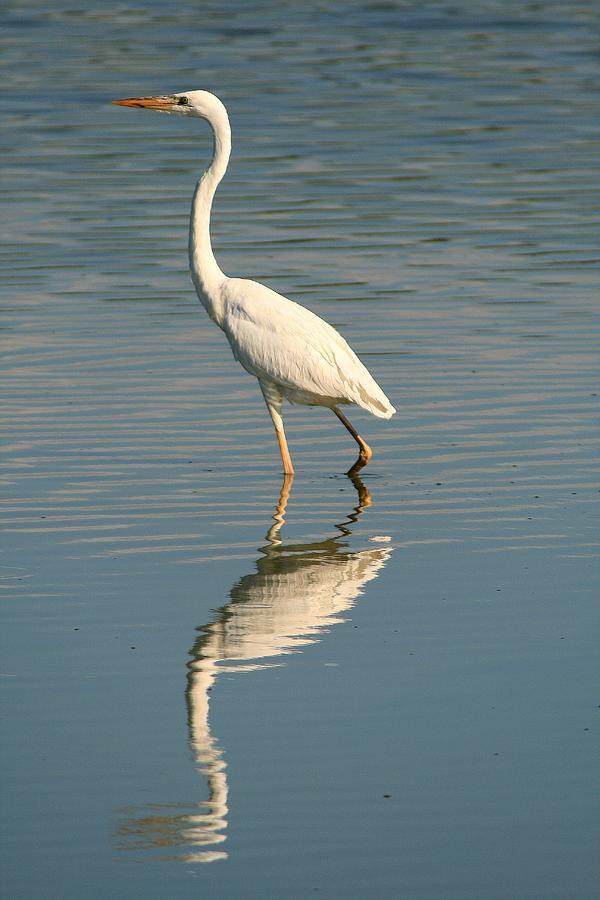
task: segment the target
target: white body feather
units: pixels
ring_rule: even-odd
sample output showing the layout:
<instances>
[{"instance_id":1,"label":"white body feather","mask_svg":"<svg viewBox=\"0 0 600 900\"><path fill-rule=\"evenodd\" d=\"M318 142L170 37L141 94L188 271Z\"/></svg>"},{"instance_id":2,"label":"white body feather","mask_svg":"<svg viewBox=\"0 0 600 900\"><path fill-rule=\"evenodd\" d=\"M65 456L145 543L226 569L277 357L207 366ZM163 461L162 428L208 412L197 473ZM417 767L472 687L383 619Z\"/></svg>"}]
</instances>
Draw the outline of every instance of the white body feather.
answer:
<instances>
[{"instance_id":1,"label":"white body feather","mask_svg":"<svg viewBox=\"0 0 600 900\"><path fill-rule=\"evenodd\" d=\"M390 418L395 411L389 400L342 336L331 326L312 312L261 284L247 279L226 278L221 286L224 314L222 327L231 345L234 356L248 372L254 375L262 382L270 382L292 403L333 407L340 404L354 403L381 418Z\"/></svg>"}]
</instances>

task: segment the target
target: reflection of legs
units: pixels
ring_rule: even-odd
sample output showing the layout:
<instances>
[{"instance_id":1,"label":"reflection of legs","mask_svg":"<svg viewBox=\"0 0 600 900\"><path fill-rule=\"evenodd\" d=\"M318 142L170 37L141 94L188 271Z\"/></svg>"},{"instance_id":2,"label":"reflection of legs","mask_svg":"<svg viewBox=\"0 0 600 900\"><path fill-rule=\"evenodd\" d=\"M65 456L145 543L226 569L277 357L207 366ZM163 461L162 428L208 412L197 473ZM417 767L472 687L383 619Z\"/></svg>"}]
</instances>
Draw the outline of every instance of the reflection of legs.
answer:
<instances>
[{"instance_id":1,"label":"reflection of legs","mask_svg":"<svg viewBox=\"0 0 600 900\"><path fill-rule=\"evenodd\" d=\"M372 451L369 446L354 428L342 412L336 407L332 407L333 411L357 443L359 447L359 456L356 462L351 468L349 472L355 471L363 467L368 463L372 456Z\"/></svg>"},{"instance_id":2,"label":"reflection of legs","mask_svg":"<svg viewBox=\"0 0 600 900\"><path fill-rule=\"evenodd\" d=\"M285 474L284 475L283 481L281 486L279 499L276 512L274 518L279 519L283 521L291 489L294 479L293 473Z\"/></svg>"},{"instance_id":3,"label":"reflection of legs","mask_svg":"<svg viewBox=\"0 0 600 900\"><path fill-rule=\"evenodd\" d=\"M366 508L372 504L372 499L370 493L358 475L356 469L353 468L347 473L358 494L359 505L355 509L356 513L359 514Z\"/></svg>"},{"instance_id":4,"label":"reflection of legs","mask_svg":"<svg viewBox=\"0 0 600 900\"><path fill-rule=\"evenodd\" d=\"M293 474L284 474L283 480L280 491L279 499L275 514L273 516L275 523L269 530L266 536L269 541L274 544L282 543L279 537L279 532L285 522L285 514L286 508L294 478Z\"/></svg>"},{"instance_id":5,"label":"reflection of legs","mask_svg":"<svg viewBox=\"0 0 600 900\"><path fill-rule=\"evenodd\" d=\"M261 387L266 404L273 422L279 446L283 466L283 470L286 475L294 475L294 469L288 448L280 412L283 399L279 391L276 387L259 382Z\"/></svg>"}]
</instances>

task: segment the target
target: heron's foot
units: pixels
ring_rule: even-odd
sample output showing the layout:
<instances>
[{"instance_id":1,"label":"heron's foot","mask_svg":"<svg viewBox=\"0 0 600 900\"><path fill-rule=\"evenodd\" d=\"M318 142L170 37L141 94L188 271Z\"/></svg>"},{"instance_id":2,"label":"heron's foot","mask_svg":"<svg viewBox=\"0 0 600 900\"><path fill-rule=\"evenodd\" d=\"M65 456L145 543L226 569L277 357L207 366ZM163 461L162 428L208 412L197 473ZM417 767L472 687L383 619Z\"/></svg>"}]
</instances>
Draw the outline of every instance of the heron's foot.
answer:
<instances>
[{"instance_id":1,"label":"heron's foot","mask_svg":"<svg viewBox=\"0 0 600 900\"><path fill-rule=\"evenodd\" d=\"M358 458L352 467L348 470L347 475L351 475L357 472L365 466L371 459L373 454L371 449L369 446L364 440L360 439L360 450Z\"/></svg>"}]
</instances>

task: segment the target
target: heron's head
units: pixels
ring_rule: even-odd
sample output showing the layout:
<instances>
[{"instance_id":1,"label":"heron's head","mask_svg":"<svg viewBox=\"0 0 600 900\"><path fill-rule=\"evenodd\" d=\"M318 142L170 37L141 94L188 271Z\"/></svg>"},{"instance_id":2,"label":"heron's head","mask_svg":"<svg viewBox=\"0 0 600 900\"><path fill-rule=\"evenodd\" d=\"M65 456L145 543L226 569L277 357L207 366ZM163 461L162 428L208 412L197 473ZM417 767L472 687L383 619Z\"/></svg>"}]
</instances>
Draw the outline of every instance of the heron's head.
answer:
<instances>
[{"instance_id":1,"label":"heron's head","mask_svg":"<svg viewBox=\"0 0 600 900\"><path fill-rule=\"evenodd\" d=\"M117 105L146 108L168 113L205 118L211 120L223 113L225 108L220 100L213 94L207 91L199 90L193 90L167 95L133 98L111 101Z\"/></svg>"}]
</instances>

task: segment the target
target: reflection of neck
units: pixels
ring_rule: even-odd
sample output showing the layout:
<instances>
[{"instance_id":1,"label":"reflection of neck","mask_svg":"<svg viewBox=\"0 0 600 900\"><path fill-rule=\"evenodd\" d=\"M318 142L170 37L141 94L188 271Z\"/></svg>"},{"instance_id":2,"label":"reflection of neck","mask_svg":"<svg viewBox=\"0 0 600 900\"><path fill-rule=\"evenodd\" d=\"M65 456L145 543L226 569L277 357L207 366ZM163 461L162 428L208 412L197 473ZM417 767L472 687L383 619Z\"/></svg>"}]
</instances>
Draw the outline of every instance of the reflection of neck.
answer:
<instances>
[{"instance_id":1,"label":"reflection of neck","mask_svg":"<svg viewBox=\"0 0 600 900\"><path fill-rule=\"evenodd\" d=\"M198 846L214 845L225 841L226 837L228 806L228 788L225 762L222 753L211 733L208 720L210 690L215 678L215 662L211 659L190 660L186 698L188 709L188 721L191 747L199 770L207 779L209 788L209 798L206 803L207 811L205 815L189 815L190 830L187 834L191 845ZM224 858L227 854L219 854L219 858ZM195 860L202 861L202 854ZM216 858L213 853L209 859Z\"/></svg>"}]
</instances>

